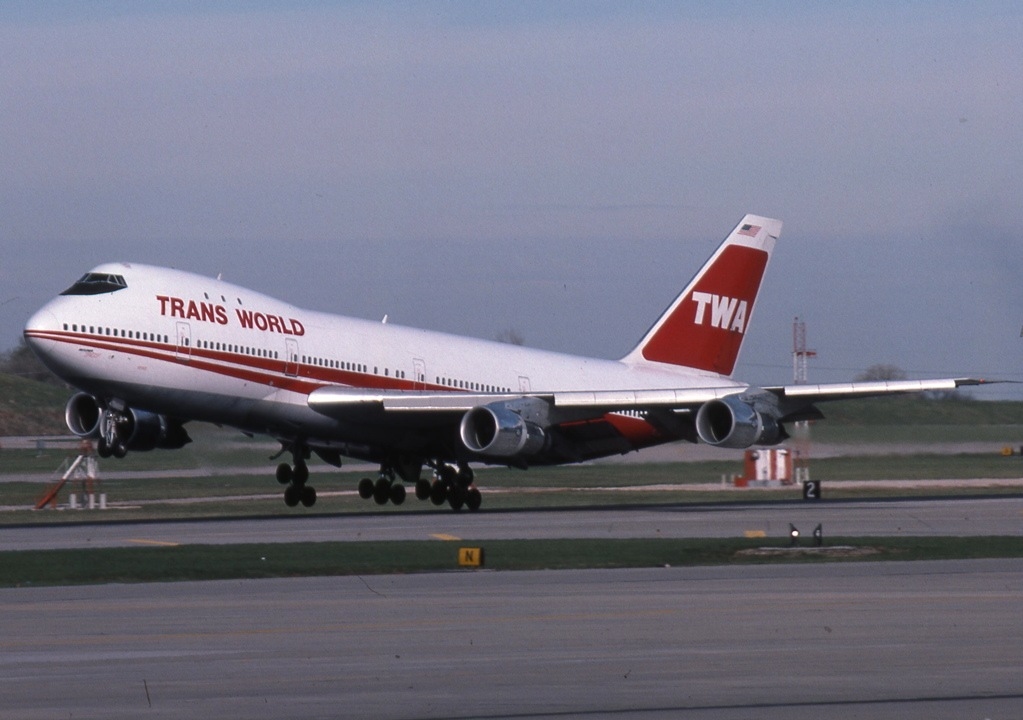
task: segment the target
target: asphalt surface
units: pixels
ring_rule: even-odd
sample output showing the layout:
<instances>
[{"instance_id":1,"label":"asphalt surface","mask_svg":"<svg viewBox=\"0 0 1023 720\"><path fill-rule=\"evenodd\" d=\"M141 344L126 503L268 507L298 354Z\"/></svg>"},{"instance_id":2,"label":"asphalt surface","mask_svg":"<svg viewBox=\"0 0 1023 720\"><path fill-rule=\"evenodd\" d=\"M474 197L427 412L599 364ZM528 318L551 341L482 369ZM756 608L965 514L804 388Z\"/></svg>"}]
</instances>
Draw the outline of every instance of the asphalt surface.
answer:
<instances>
[{"instance_id":1,"label":"asphalt surface","mask_svg":"<svg viewBox=\"0 0 1023 720\"><path fill-rule=\"evenodd\" d=\"M551 572L462 572L364 578L354 577L0 590L0 714L10 720L53 718L395 718L779 718L1023 718L1023 621L1023 560L998 560Z\"/></svg>"},{"instance_id":2,"label":"asphalt surface","mask_svg":"<svg viewBox=\"0 0 1023 720\"><path fill-rule=\"evenodd\" d=\"M787 537L791 523L808 536L819 523L826 538L844 536L944 536L1023 535L1023 497L1009 497L855 501L836 501L634 507L529 511L490 511L454 513L449 510L416 511L410 506L367 515L305 515L299 508L289 517L171 522L60 524L37 526L0 526L0 550L112 547L152 544L225 544L392 540L484 540L492 539L741 537L745 535L779 538Z\"/></svg>"}]
</instances>

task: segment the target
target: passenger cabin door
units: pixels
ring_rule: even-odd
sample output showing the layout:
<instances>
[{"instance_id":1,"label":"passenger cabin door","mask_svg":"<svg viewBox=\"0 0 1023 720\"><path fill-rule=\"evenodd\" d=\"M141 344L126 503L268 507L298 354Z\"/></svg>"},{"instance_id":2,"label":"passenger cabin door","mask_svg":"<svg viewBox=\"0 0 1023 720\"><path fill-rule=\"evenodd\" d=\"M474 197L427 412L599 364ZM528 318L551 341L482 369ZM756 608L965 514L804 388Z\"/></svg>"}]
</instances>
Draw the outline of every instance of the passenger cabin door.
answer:
<instances>
[{"instance_id":1,"label":"passenger cabin door","mask_svg":"<svg viewBox=\"0 0 1023 720\"><path fill-rule=\"evenodd\" d=\"M286 346L285 351L285 375L293 377L297 376L298 372L298 366L299 352L297 340L290 338L286 338L285 341Z\"/></svg>"},{"instance_id":2,"label":"passenger cabin door","mask_svg":"<svg viewBox=\"0 0 1023 720\"><path fill-rule=\"evenodd\" d=\"M176 348L175 357L186 362L190 362L191 352L191 346L190 325L185 322L177 322L176 326L177 330Z\"/></svg>"},{"instance_id":3,"label":"passenger cabin door","mask_svg":"<svg viewBox=\"0 0 1023 720\"><path fill-rule=\"evenodd\" d=\"M425 362L423 359L415 358L413 360L413 390L425 390L426 376Z\"/></svg>"}]
</instances>

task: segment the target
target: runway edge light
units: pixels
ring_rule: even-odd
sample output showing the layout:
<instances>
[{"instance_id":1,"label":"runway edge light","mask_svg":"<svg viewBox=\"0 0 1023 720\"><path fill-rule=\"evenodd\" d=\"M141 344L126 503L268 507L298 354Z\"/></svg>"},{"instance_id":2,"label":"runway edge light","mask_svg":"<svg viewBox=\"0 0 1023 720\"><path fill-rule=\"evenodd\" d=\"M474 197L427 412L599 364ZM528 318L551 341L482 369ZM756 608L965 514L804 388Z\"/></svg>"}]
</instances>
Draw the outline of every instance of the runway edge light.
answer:
<instances>
[{"instance_id":1,"label":"runway edge light","mask_svg":"<svg viewBox=\"0 0 1023 720\"><path fill-rule=\"evenodd\" d=\"M799 538L800 534L798 529L794 525L790 523L789 535L790 539L790 545L795 546L799 544Z\"/></svg>"}]
</instances>

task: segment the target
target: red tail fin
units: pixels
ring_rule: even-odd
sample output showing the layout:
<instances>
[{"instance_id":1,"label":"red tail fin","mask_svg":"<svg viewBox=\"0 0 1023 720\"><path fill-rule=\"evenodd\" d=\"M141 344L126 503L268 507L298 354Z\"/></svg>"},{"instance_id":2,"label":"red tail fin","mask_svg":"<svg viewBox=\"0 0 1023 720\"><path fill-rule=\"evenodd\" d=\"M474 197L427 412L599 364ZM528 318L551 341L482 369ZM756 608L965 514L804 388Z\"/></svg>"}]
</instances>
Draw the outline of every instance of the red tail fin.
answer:
<instances>
[{"instance_id":1,"label":"red tail fin","mask_svg":"<svg viewBox=\"0 0 1023 720\"><path fill-rule=\"evenodd\" d=\"M746 215L631 353L625 358L624 362L644 362L667 363L725 375L732 374L750 320L763 276L776 240L780 234L782 221L753 215Z\"/></svg>"}]
</instances>

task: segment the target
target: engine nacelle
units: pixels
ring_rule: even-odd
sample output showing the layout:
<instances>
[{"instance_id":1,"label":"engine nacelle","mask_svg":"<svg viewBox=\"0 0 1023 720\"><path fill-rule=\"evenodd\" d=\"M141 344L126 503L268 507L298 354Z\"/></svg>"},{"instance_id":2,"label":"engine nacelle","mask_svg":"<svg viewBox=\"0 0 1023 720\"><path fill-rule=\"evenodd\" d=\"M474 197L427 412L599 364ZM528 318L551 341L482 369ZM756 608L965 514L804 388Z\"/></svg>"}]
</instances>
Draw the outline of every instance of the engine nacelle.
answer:
<instances>
[{"instance_id":1,"label":"engine nacelle","mask_svg":"<svg viewBox=\"0 0 1023 720\"><path fill-rule=\"evenodd\" d=\"M103 438L111 449L118 445L123 450L179 449L191 440L181 423L160 415L130 408L120 411L103 407L96 398L85 393L78 393L68 400L65 411L65 420L70 431L78 437L95 440Z\"/></svg>"},{"instance_id":2,"label":"engine nacelle","mask_svg":"<svg viewBox=\"0 0 1023 720\"><path fill-rule=\"evenodd\" d=\"M744 449L756 445L774 445L785 439L786 434L774 416L760 411L745 401L734 395L710 401L701 406L696 416L696 429L701 440L707 444L719 447Z\"/></svg>"},{"instance_id":3,"label":"engine nacelle","mask_svg":"<svg viewBox=\"0 0 1023 720\"><path fill-rule=\"evenodd\" d=\"M96 439L100 437L100 423L104 412L95 397L84 393L78 393L71 397L66 404L65 413L65 421L70 431L79 438Z\"/></svg>"},{"instance_id":4,"label":"engine nacelle","mask_svg":"<svg viewBox=\"0 0 1023 720\"><path fill-rule=\"evenodd\" d=\"M512 410L504 403L495 403L474 408L464 415L460 425L460 436L465 447L474 453L497 458L528 457L541 451L546 443L546 436L542 427L523 418L519 413Z\"/></svg>"},{"instance_id":5,"label":"engine nacelle","mask_svg":"<svg viewBox=\"0 0 1023 720\"><path fill-rule=\"evenodd\" d=\"M124 449L143 451L159 448L164 449L179 449L191 440L181 424L170 420L165 416L134 409L128 408L121 412L109 409L103 413L99 424L100 435L122 445Z\"/></svg>"}]
</instances>

